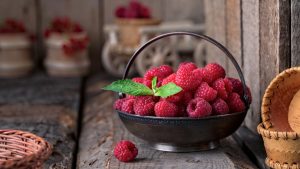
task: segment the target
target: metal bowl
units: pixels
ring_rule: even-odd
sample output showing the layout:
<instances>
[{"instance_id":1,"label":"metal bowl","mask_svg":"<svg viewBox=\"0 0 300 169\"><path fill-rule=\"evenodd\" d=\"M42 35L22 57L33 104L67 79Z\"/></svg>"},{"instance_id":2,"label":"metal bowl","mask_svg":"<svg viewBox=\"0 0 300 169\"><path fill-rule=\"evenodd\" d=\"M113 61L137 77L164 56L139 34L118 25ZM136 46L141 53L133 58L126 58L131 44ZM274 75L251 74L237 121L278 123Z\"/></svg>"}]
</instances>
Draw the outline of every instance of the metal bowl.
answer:
<instances>
[{"instance_id":1,"label":"metal bowl","mask_svg":"<svg viewBox=\"0 0 300 169\"><path fill-rule=\"evenodd\" d=\"M152 148L163 151L176 152L187 152L207 150L217 148L219 144L219 140L224 138L230 135L236 131L239 127L245 118L246 112L235 113L223 115L211 116L197 119L193 118L185 117L179 117L167 118L147 116L140 116L117 111L121 120L125 126L132 134L148 143Z\"/></svg>"}]
</instances>

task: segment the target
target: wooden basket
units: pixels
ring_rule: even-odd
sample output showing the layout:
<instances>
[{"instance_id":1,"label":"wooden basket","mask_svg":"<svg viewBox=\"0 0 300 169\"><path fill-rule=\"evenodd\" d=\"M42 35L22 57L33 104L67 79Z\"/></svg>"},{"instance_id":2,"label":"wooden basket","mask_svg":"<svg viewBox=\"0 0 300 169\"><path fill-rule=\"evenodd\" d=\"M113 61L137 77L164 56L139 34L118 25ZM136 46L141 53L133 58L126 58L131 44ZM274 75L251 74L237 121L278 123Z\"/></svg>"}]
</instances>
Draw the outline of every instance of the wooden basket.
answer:
<instances>
[{"instance_id":1,"label":"wooden basket","mask_svg":"<svg viewBox=\"0 0 300 169\"><path fill-rule=\"evenodd\" d=\"M69 39L67 38L71 36L74 37L82 37L86 36L86 33L81 33L79 34L66 35L64 34L54 34L49 37L46 42L47 48L47 56L45 60L45 66L47 69L48 74L53 75L51 76L68 77L74 77L83 76L89 73L90 62L88 58L88 49L86 49L71 56L66 56L66 55L63 51L62 47L64 43Z\"/></svg>"},{"instance_id":2,"label":"wooden basket","mask_svg":"<svg viewBox=\"0 0 300 169\"><path fill-rule=\"evenodd\" d=\"M268 158L266 160L266 164L271 167L276 169L295 168L300 169L300 144L299 133L294 132L291 128L288 121L288 117L289 105L295 94L300 88L300 67L294 67L296 68L291 68L284 71L275 77L267 88L263 97L262 104L262 124L258 125L258 132L263 136L264 143Z\"/></svg>"},{"instance_id":3,"label":"wooden basket","mask_svg":"<svg viewBox=\"0 0 300 169\"><path fill-rule=\"evenodd\" d=\"M31 54L31 44L27 34L1 34L0 37L0 77L11 78L17 77L24 76L28 74L32 71L33 67L33 60Z\"/></svg>"},{"instance_id":4,"label":"wooden basket","mask_svg":"<svg viewBox=\"0 0 300 169\"><path fill-rule=\"evenodd\" d=\"M41 169L44 161L49 157L52 151L52 146L47 142L43 139L33 134L26 132L15 130L0 130L0 168L3 169Z\"/></svg>"},{"instance_id":5,"label":"wooden basket","mask_svg":"<svg viewBox=\"0 0 300 169\"><path fill-rule=\"evenodd\" d=\"M117 19L116 22L118 24L120 32L120 42L123 46L128 47L136 47L139 45L141 36L139 32L139 30L141 26L153 25L157 25L161 22L159 20L153 19Z\"/></svg>"}]
</instances>

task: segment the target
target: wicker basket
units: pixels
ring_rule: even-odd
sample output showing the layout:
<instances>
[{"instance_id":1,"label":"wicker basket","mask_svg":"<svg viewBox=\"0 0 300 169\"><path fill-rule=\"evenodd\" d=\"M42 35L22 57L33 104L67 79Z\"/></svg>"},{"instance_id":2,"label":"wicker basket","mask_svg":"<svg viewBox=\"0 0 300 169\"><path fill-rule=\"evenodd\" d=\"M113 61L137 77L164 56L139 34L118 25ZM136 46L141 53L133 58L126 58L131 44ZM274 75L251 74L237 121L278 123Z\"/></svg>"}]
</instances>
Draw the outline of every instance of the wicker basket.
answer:
<instances>
[{"instance_id":1,"label":"wicker basket","mask_svg":"<svg viewBox=\"0 0 300 169\"><path fill-rule=\"evenodd\" d=\"M0 130L0 168L3 169L41 169L44 161L49 157L52 151L52 146L47 142L41 138L33 134L26 132L15 130Z\"/></svg>"},{"instance_id":2,"label":"wicker basket","mask_svg":"<svg viewBox=\"0 0 300 169\"><path fill-rule=\"evenodd\" d=\"M11 78L17 77L24 76L30 73L33 68L33 60L31 56L31 44L27 34L1 34L0 37L0 77Z\"/></svg>"},{"instance_id":3,"label":"wicker basket","mask_svg":"<svg viewBox=\"0 0 300 169\"><path fill-rule=\"evenodd\" d=\"M266 160L266 164L271 167L277 169L300 168L300 142L299 133L294 132L291 128L289 124L288 117L289 105L295 94L300 88L300 67L294 67L296 68L291 68L284 71L275 77L267 88L263 97L262 104L262 124L258 125L258 132L263 136L264 143L268 158Z\"/></svg>"},{"instance_id":4,"label":"wicker basket","mask_svg":"<svg viewBox=\"0 0 300 169\"><path fill-rule=\"evenodd\" d=\"M122 46L129 47L136 47L139 46L141 34L140 36L139 30L141 26L153 25L157 25L161 22L159 20L153 19L117 19L116 22L119 27L120 33L120 44L121 42Z\"/></svg>"},{"instance_id":5,"label":"wicker basket","mask_svg":"<svg viewBox=\"0 0 300 169\"><path fill-rule=\"evenodd\" d=\"M86 36L86 33L81 33L79 34L74 34L70 35L62 34L54 34L49 37L46 42L47 50L47 56L45 60L45 66L47 69L48 74L53 75L51 76L70 77L74 77L83 76L87 74L89 72L90 62L88 58L88 49L86 49L71 56L66 56L66 55L63 51L62 47L64 43L68 40L68 37L82 37Z\"/></svg>"}]
</instances>

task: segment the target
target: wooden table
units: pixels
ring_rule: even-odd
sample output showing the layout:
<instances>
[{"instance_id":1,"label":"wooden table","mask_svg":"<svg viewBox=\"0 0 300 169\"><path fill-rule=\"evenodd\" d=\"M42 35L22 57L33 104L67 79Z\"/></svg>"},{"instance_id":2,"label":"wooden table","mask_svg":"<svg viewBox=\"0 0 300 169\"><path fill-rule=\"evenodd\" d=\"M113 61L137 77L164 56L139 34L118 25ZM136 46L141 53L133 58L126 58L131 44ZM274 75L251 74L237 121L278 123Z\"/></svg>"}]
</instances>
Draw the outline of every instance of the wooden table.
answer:
<instances>
[{"instance_id":1,"label":"wooden table","mask_svg":"<svg viewBox=\"0 0 300 169\"><path fill-rule=\"evenodd\" d=\"M190 153L169 153L153 150L148 147L140 140L136 138L127 131L112 109L114 98L113 93L101 90L102 87L110 82L104 75L92 77L87 79L73 78L65 79L48 77L40 72L30 77L13 80L0 80L0 128L20 129L32 132L44 138L54 145L54 151L52 155L46 163L44 168L59 169L67 169L72 168L87 169L106 168L104 169L133 168L139 169L148 168L162 169L177 168L183 168L194 169L205 168L220 169L245 168L252 169L257 168L243 151L233 137L228 137L221 142L221 147L215 150L209 151ZM127 163L120 162L111 154L115 143L123 139L126 139L134 141L139 149L138 157L135 162Z\"/></svg>"}]
</instances>

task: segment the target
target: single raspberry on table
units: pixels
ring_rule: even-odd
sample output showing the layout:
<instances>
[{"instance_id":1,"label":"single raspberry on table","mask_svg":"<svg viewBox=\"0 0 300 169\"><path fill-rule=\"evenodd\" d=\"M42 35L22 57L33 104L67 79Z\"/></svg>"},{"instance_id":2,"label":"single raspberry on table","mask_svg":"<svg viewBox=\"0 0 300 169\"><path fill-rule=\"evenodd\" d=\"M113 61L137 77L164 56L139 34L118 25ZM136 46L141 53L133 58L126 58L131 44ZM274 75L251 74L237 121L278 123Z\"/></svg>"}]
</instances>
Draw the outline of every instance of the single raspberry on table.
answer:
<instances>
[{"instance_id":1,"label":"single raspberry on table","mask_svg":"<svg viewBox=\"0 0 300 169\"><path fill-rule=\"evenodd\" d=\"M245 109L246 108L244 103L241 99L239 94L233 92L233 94L232 92L228 98L228 101L227 102L231 113L232 112L243 112Z\"/></svg>"},{"instance_id":2,"label":"single raspberry on table","mask_svg":"<svg viewBox=\"0 0 300 169\"><path fill-rule=\"evenodd\" d=\"M162 84L163 85L165 85L172 82L175 83L176 75L177 74L173 73L172 74L163 79Z\"/></svg>"},{"instance_id":3,"label":"single raspberry on table","mask_svg":"<svg viewBox=\"0 0 300 169\"><path fill-rule=\"evenodd\" d=\"M121 140L123 141L118 142L115 147L114 150L114 156L119 160L123 162L129 162L134 160L138 154L138 150L135 145L131 142L126 140Z\"/></svg>"},{"instance_id":4,"label":"single raspberry on table","mask_svg":"<svg viewBox=\"0 0 300 169\"><path fill-rule=\"evenodd\" d=\"M226 74L224 68L220 65L216 63L209 63L211 64L207 64L205 67L205 68L210 76L212 77L212 81L214 81L220 78L224 78Z\"/></svg>"},{"instance_id":5,"label":"single raspberry on table","mask_svg":"<svg viewBox=\"0 0 300 169\"><path fill-rule=\"evenodd\" d=\"M136 98L134 102L134 108L133 106L135 114L143 116L150 116L154 115L154 108L155 104L154 97L150 96L140 96L136 97Z\"/></svg>"},{"instance_id":6,"label":"single raspberry on table","mask_svg":"<svg viewBox=\"0 0 300 169\"><path fill-rule=\"evenodd\" d=\"M226 85L223 79L221 78L217 79L217 80L213 82L212 87L218 92L218 96L224 100L227 100L229 93L230 95L229 91L226 90Z\"/></svg>"},{"instance_id":7,"label":"single raspberry on table","mask_svg":"<svg viewBox=\"0 0 300 169\"><path fill-rule=\"evenodd\" d=\"M200 82L197 78L192 72L190 67L188 65L184 65L180 67L179 68L176 73L176 77L175 80L176 84L184 89L184 90L189 91L195 90L200 84Z\"/></svg>"},{"instance_id":8,"label":"single raspberry on table","mask_svg":"<svg viewBox=\"0 0 300 169\"><path fill-rule=\"evenodd\" d=\"M200 86L198 88L195 93L195 96L193 97L198 98L202 98L207 101L210 102L208 101L213 101L217 96L217 91L215 90L211 87L205 82L202 82Z\"/></svg>"},{"instance_id":9,"label":"single raspberry on table","mask_svg":"<svg viewBox=\"0 0 300 169\"><path fill-rule=\"evenodd\" d=\"M211 115L212 111L212 107L211 106L208 102L201 98L196 98L192 100L191 100L187 107L187 110L189 117L198 118L205 117Z\"/></svg>"},{"instance_id":10,"label":"single raspberry on table","mask_svg":"<svg viewBox=\"0 0 300 169\"><path fill-rule=\"evenodd\" d=\"M122 111L130 114L134 114L134 110L133 107L135 99L128 99L124 101L122 105L122 110L121 108Z\"/></svg>"},{"instance_id":11,"label":"single raspberry on table","mask_svg":"<svg viewBox=\"0 0 300 169\"><path fill-rule=\"evenodd\" d=\"M155 115L158 117L174 117L178 116L178 107L173 103L163 100L158 102L155 105L154 112L155 110Z\"/></svg>"},{"instance_id":12,"label":"single raspberry on table","mask_svg":"<svg viewBox=\"0 0 300 169\"><path fill-rule=\"evenodd\" d=\"M122 107L123 103L128 99L126 98L121 98L123 99L119 99L115 101L114 106L113 106L115 110L117 110L122 111Z\"/></svg>"},{"instance_id":13,"label":"single raspberry on table","mask_svg":"<svg viewBox=\"0 0 300 169\"><path fill-rule=\"evenodd\" d=\"M134 82L143 84L144 80L142 77L134 77L136 78L132 78L133 83Z\"/></svg>"},{"instance_id":14,"label":"single raspberry on table","mask_svg":"<svg viewBox=\"0 0 300 169\"><path fill-rule=\"evenodd\" d=\"M223 99L219 98L215 100L212 104L213 114L220 115L226 114L229 113L229 108L227 104Z\"/></svg>"},{"instance_id":15,"label":"single raspberry on table","mask_svg":"<svg viewBox=\"0 0 300 169\"><path fill-rule=\"evenodd\" d=\"M211 84L213 81L212 76L210 76L207 70L203 68L198 68L194 70L193 71L193 72L196 76L197 78L201 77L201 80L204 82L208 82L206 83Z\"/></svg>"}]
</instances>

